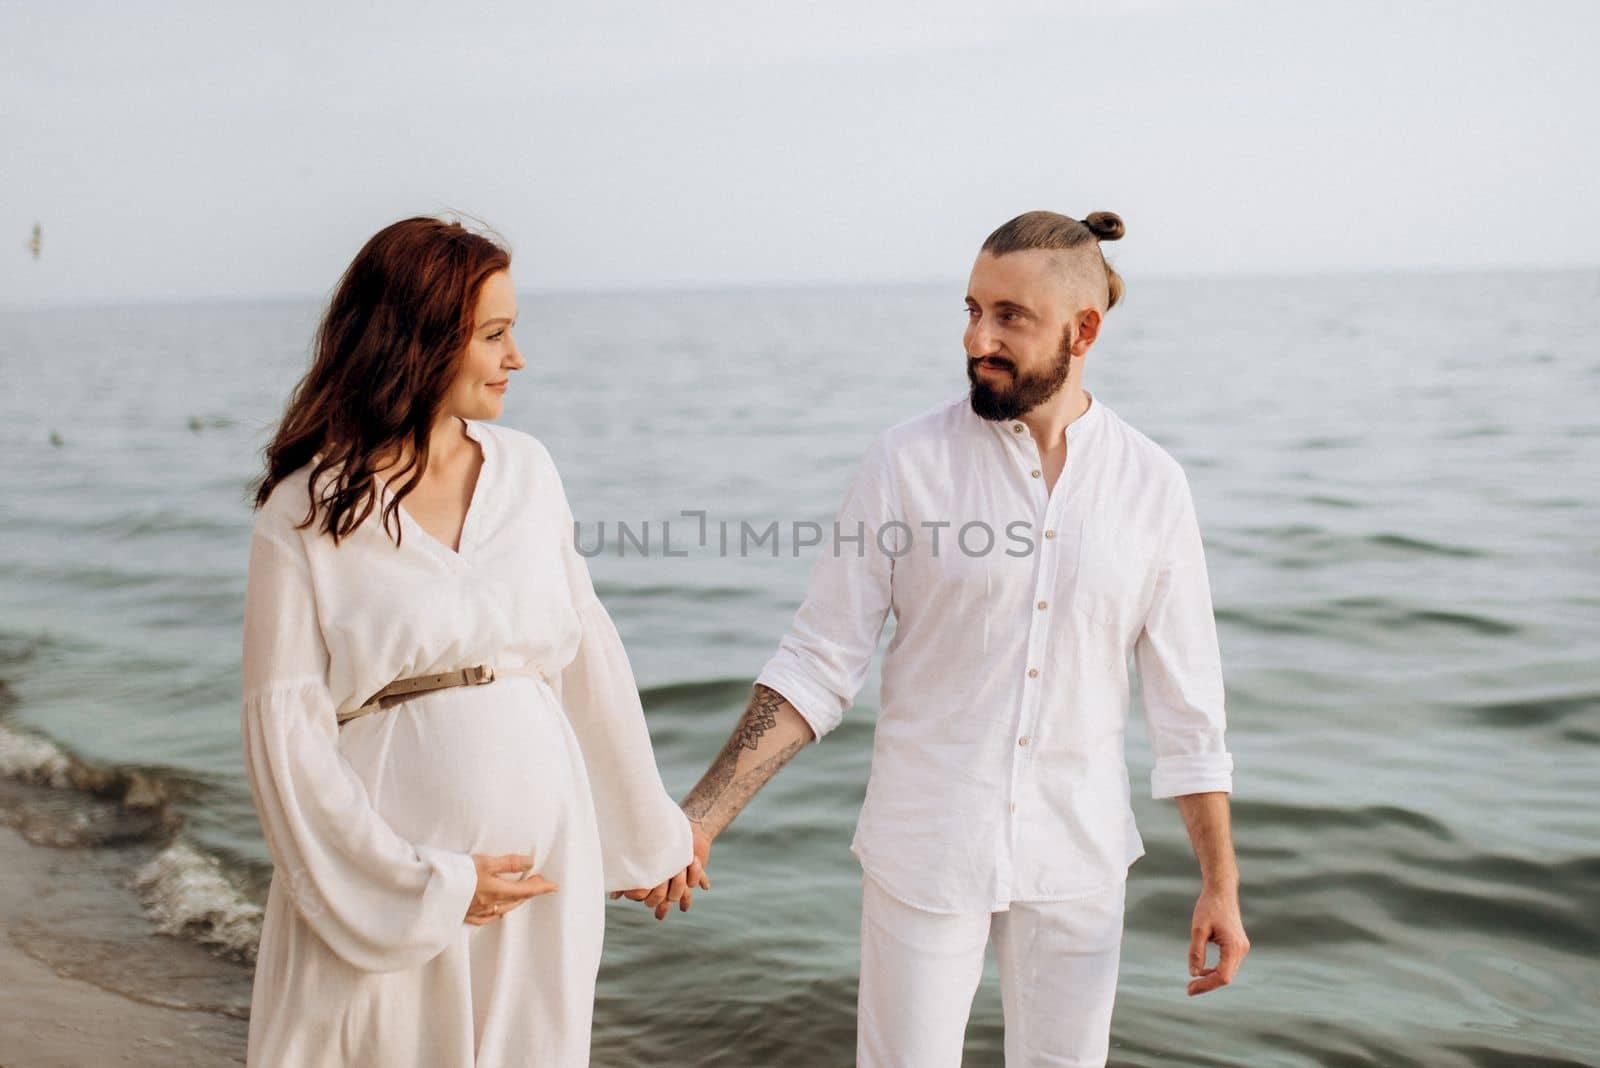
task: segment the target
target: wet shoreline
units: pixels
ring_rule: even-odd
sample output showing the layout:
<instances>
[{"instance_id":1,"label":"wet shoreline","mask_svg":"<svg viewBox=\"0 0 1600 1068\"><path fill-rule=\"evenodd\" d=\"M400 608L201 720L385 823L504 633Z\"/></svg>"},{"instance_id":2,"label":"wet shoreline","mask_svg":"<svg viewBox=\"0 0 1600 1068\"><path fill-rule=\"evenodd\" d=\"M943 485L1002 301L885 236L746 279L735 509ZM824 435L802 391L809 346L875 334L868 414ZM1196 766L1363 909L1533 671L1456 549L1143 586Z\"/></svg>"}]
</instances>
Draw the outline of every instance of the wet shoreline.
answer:
<instances>
[{"instance_id":1,"label":"wet shoreline","mask_svg":"<svg viewBox=\"0 0 1600 1068\"><path fill-rule=\"evenodd\" d=\"M90 924L74 954L60 954L60 945L40 934L58 924L69 934L84 913L103 912L106 920L126 926L128 910L138 911L130 889L111 884L105 851L84 851L32 845L13 827L0 826L0 1013L0 1063L9 1068L48 1068L110 1063L181 1068L245 1063L246 1019L222 1012L180 1008L126 996L89 980L94 974L95 925ZM158 970L172 975L207 952L187 942L142 931L145 956L163 958ZM209 957L203 971L227 964Z\"/></svg>"}]
</instances>

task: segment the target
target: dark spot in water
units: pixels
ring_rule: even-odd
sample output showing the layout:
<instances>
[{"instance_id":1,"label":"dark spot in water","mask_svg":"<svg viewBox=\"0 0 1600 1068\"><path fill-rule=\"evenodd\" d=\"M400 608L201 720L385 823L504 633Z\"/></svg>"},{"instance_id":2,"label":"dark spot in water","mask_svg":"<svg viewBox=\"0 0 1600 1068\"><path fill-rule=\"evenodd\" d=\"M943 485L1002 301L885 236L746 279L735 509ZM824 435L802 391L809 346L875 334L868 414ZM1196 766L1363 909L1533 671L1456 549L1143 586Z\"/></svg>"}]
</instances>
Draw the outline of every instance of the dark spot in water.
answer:
<instances>
[{"instance_id":1,"label":"dark spot in water","mask_svg":"<svg viewBox=\"0 0 1600 1068\"><path fill-rule=\"evenodd\" d=\"M1388 629L1407 630L1418 626L1437 625L1457 628L1492 637L1506 636L1518 633L1521 628L1511 623L1476 614L1435 610L1411 611L1397 617L1381 621Z\"/></svg>"},{"instance_id":2,"label":"dark spot in water","mask_svg":"<svg viewBox=\"0 0 1600 1068\"><path fill-rule=\"evenodd\" d=\"M1299 541L1317 537L1325 533L1324 528L1308 524L1288 524L1283 526L1246 528L1241 533L1251 536L1265 537L1273 540Z\"/></svg>"},{"instance_id":3,"label":"dark spot in water","mask_svg":"<svg viewBox=\"0 0 1600 1068\"><path fill-rule=\"evenodd\" d=\"M1471 713L1480 723L1502 727L1539 727L1583 716L1593 716L1600 723L1600 694L1582 694L1578 695L1564 695L1505 702L1488 703L1468 707Z\"/></svg>"},{"instance_id":4,"label":"dark spot in water","mask_svg":"<svg viewBox=\"0 0 1600 1068\"><path fill-rule=\"evenodd\" d=\"M1499 425L1487 425L1463 429L1443 435L1445 440L1464 440L1482 438L1496 438L1506 436L1510 433L1510 429Z\"/></svg>"},{"instance_id":5,"label":"dark spot in water","mask_svg":"<svg viewBox=\"0 0 1600 1068\"><path fill-rule=\"evenodd\" d=\"M1391 602L1384 598L1370 597L1349 597L1338 599L1332 603L1340 609L1379 609L1389 607Z\"/></svg>"},{"instance_id":6,"label":"dark spot in water","mask_svg":"<svg viewBox=\"0 0 1600 1068\"><path fill-rule=\"evenodd\" d=\"M1423 554L1457 558L1481 558L1489 554L1476 549L1460 546L1454 546L1400 534L1385 533L1370 536L1366 539L1367 543L1376 547Z\"/></svg>"},{"instance_id":7,"label":"dark spot in water","mask_svg":"<svg viewBox=\"0 0 1600 1068\"><path fill-rule=\"evenodd\" d=\"M1343 509L1355 509L1363 507L1362 502L1346 498L1323 495L1311 495L1304 498L1306 503L1327 507Z\"/></svg>"},{"instance_id":8,"label":"dark spot in water","mask_svg":"<svg viewBox=\"0 0 1600 1068\"><path fill-rule=\"evenodd\" d=\"M1577 1060L1564 1057L1532 1055L1523 1048L1512 1050L1497 1049L1484 1046L1473 1047L1457 1044L1451 1044L1441 1047L1461 1054L1473 1068L1593 1068L1594 1062Z\"/></svg>"}]
</instances>

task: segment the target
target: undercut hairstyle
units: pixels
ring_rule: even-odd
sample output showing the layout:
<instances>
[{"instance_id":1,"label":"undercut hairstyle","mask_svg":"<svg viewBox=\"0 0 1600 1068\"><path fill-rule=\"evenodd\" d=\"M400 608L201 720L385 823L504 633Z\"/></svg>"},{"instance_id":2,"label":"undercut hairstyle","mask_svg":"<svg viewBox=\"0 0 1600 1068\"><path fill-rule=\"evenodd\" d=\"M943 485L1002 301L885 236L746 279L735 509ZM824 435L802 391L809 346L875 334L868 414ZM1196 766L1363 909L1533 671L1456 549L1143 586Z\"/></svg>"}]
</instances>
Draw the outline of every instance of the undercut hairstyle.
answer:
<instances>
[{"instance_id":1,"label":"undercut hairstyle","mask_svg":"<svg viewBox=\"0 0 1600 1068\"><path fill-rule=\"evenodd\" d=\"M1054 212L1039 210L1017 216L996 229L984 242L981 250L997 257L1018 251L1043 250L1060 252L1070 280L1075 284L1098 286L1103 270L1105 309L1113 308L1123 296L1124 284L1120 275L1104 257L1099 242L1119 240L1126 232L1122 219L1113 212L1095 211L1081 221Z\"/></svg>"}]
</instances>

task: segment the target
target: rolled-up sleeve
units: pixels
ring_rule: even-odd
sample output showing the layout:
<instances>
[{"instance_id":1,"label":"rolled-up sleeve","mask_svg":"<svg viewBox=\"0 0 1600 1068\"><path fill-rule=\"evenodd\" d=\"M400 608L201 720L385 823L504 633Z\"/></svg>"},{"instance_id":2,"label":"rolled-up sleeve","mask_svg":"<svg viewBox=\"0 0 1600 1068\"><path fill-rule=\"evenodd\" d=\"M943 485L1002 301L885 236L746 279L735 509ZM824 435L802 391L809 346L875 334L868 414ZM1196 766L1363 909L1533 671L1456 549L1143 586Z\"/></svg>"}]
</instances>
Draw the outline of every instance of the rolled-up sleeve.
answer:
<instances>
[{"instance_id":1,"label":"rolled-up sleeve","mask_svg":"<svg viewBox=\"0 0 1600 1068\"><path fill-rule=\"evenodd\" d=\"M263 534L259 526L252 540L244 606L241 733L243 761L254 804L280 881L303 919L337 955L359 969L375 972L409 969L432 959L459 935L478 879L471 855L414 843L400 835L372 805L362 780L339 751L335 704L326 681L328 654L318 624L310 571L303 548Z\"/></svg>"},{"instance_id":2,"label":"rolled-up sleeve","mask_svg":"<svg viewBox=\"0 0 1600 1068\"><path fill-rule=\"evenodd\" d=\"M1192 494L1186 479L1180 473L1174 497L1174 520L1163 542L1163 555L1149 612L1135 646L1135 661L1141 688L1148 735L1155 759L1151 782L1153 797L1159 799L1204 792L1232 792L1233 760L1225 745L1225 704L1221 660L1208 573Z\"/></svg>"},{"instance_id":3,"label":"rolled-up sleeve","mask_svg":"<svg viewBox=\"0 0 1600 1068\"><path fill-rule=\"evenodd\" d=\"M778 649L763 667L755 681L784 696L810 726L817 739L837 727L863 684L892 602L893 557L879 540L896 536L889 524L899 521L886 434L880 436L866 452L830 530L824 532L820 555L813 566L806 595Z\"/></svg>"}]
</instances>

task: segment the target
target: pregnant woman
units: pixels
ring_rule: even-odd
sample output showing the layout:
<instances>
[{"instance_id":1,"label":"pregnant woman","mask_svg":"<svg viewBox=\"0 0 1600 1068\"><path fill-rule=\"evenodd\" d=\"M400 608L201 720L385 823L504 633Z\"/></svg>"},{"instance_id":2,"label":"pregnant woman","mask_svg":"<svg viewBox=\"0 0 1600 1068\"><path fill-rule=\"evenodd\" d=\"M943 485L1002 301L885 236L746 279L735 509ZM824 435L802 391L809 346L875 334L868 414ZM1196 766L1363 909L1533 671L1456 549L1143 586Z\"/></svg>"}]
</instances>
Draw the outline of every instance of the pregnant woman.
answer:
<instances>
[{"instance_id":1,"label":"pregnant woman","mask_svg":"<svg viewBox=\"0 0 1600 1068\"><path fill-rule=\"evenodd\" d=\"M254 980L247 1058L251 1066L535 1066L586 1066L606 891L702 883L686 818L662 787L630 665L574 543L573 518L552 458L532 435L496 425L511 372L525 365L511 336L517 315L506 250L456 223L417 217L391 225L367 242L338 285L317 335L313 365L292 394L254 489L257 508L244 609L242 741L245 769L274 866Z\"/></svg>"}]
</instances>

